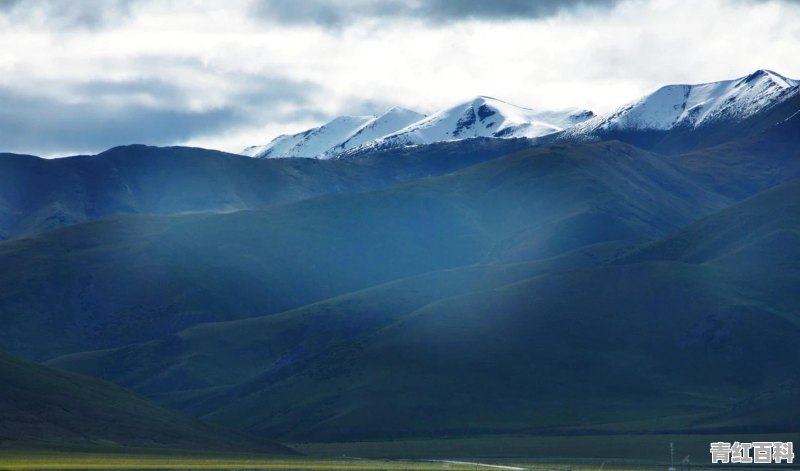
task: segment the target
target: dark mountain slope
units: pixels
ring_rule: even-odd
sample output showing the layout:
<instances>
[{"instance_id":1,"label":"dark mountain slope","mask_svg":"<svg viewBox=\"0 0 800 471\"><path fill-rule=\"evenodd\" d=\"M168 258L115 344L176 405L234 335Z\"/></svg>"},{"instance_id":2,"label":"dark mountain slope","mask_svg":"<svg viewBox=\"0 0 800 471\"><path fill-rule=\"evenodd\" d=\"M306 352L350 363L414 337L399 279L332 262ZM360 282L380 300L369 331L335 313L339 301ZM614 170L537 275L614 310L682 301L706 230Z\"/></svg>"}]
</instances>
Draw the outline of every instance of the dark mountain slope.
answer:
<instances>
[{"instance_id":1,"label":"dark mountain slope","mask_svg":"<svg viewBox=\"0 0 800 471\"><path fill-rule=\"evenodd\" d=\"M678 130L667 136L655 146L655 150L662 151L674 154L683 151L709 147L751 136L772 132L772 128L796 116L800 110L800 86L785 92L785 98L777 103L750 117L737 123L722 123L692 132L687 130ZM794 127L796 136L797 126L795 121ZM788 139L793 136L785 135Z\"/></svg>"},{"instance_id":2,"label":"dark mountain slope","mask_svg":"<svg viewBox=\"0 0 800 471\"><path fill-rule=\"evenodd\" d=\"M534 432L553 433L691 431L796 431L800 425L794 404L800 390L800 354L796 348L800 322L796 307L800 301L800 182L792 181L714 214L670 236L618 257L618 245L597 246L544 261L502 266L475 266L421 275L269 317L198 326L167 339L111 351L78 354L56 360L54 364L108 377L215 421L257 433L306 440ZM788 413L772 413L768 401L779 401Z\"/></svg>"},{"instance_id":3,"label":"dark mountain slope","mask_svg":"<svg viewBox=\"0 0 800 471\"><path fill-rule=\"evenodd\" d=\"M161 148L138 145L118 147L94 156L80 156L48 160L26 155L0 154L0 237L9 237L87 221L114 214L171 214L202 211L226 211L258 208L333 193L381 189L403 181L447 173L469 165L523 149L530 145L526 139L504 140L477 139L469 141L372 153L345 160L283 159L260 160L211 150L182 147Z\"/></svg>"},{"instance_id":4,"label":"dark mountain slope","mask_svg":"<svg viewBox=\"0 0 800 471\"><path fill-rule=\"evenodd\" d=\"M800 180L795 179L757 195L738 204L707 217L700 222L661 240L642 246L620 260L627 263L646 260L678 260L690 263L722 262L729 261L739 263L742 257L749 257L751 250L769 248L769 252L759 252L763 272L779 263L786 268L800 268L800 246L795 238L800 230Z\"/></svg>"},{"instance_id":5,"label":"dark mountain slope","mask_svg":"<svg viewBox=\"0 0 800 471\"><path fill-rule=\"evenodd\" d=\"M744 137L719 145L673 157L671 161L688 172L692 178L704 186L714 191L738 200L748 197L771 187L800 176L800 93L796 97L779 106L775 114L763 119L761 124L771 124L767 128L748 134L751 130L743 130Z\"/></svg>"},{"instance_id":6,"label":"dark mountain slope","mask_svg":"<svg viewBox=\"0 0 800 471\"><path fill-rule=\"evenodd\" d=\"M95 447L129 446L151 448L206 449L224 451L252 451L281 454L294 454L288 448L210 426L202 422L157 405L117 386L95 379L42 366L16 359L0 352L0 444L4 448L35 447L49 446L64 447L74 446Z\"/></svg>"},{"instance_id":7,"label":"dark mountain slope","mask_svg":"<svg viewBox=\"0 0 800 471\"><path fill-rule=\"evenodd\" d=\"M790 405L800 383L800 355L795 344L800 337L799 294L800 185L794 181L711 216L664 240L641 249L613 263L586 270L547 274L526 281L452 297L425 306L368 337L337 346L298 370L286 366L269 381L254 380L240 386L241 397L207 418L258 432L307 439L328 439L480 433L622 431L796 431L800 425L797 414L763 414L770 396Z\"/></svg>"},{"instance_id":8,"label":"dark mountain slope","mask_svg":"<svg viewBox=\"0 0 800 471\"><path fill-rule=\"evenodd\" d=\"M278 381L253 381L240 386L241 397L206 418L267 435L275 434L300 439L336 439L411 436L472 435L484 433L623 431L700 431L720 426L711 420L754 395L798 379L796 341L799 327L782 313L776 314L768 302L753 306L749 296L736 296L736 285L718 280L724 272L689 266L660 266L656 264L609 268L548 276L502 289L479 292L429 305L372 337L330 350L302 370L272 375ZM752 431L760 416L739 414L740 432ZM797 429L796 416L783 416L782 432Z\"/></svg>"},{"instance_id":9,"label":"dark mountain slope","mask_svg":"<svg viewBox=\"0 0 800 471\"><path fill-rule=\"evenodd\" d=\"M473 265L461 268L437 271L395 281L277 314L243 320L205 324L193 327L166 338L110 350L77 353L50 360L48 364L113 381L195 415L207 414L237 399L242 394L237 385L258 378L258 382L265 383L285 375L285 368L299 369L335 346L367 337L425 306L447 298L499 287L545 273L555 273L593 266L623 253L627 244L609 243L581 249L556 257L539 261L502 265Z\"/></svg>"},{"instance_id":10,"label":"dark mountain slope","mask_svg":"<svg viewBox=\"0 0 800 471\"><path fill-rule=\"evenodd\" d=\"M594 243L617 240L642 241L658 237L726 204L726 200L699 188L663 160L618 142L534 149L465 169L447 176L423 180L381 192L335 195L259 211L162 217L121 217L73 226L36 236L0 243L0 311L7 329L0 334L0 343L9 350L38 360L78 351L109 348L165 336L197 323L246 318L278 312L408 276L485 261L516 262L548 257ZM37 338L57 339L41 343Z\"/></svg>"},{"instance_id":11,"label":"dark mountain slope","mask_svg":"<svg viewBox=\"0 0 800 471\"><path fill-rule=\"evenodd\" d=\"M486 259L517 261L543 257L602 241L653 239L684 226L702 215L729 204L731 200L705 190L672 165L657 156L617 141L584 145L556 145L533 149L480 165L473 166L434 182L453 193L469 195L494 243Z\"/></svg>"},{"instance_id":12,"label":"dark mountain slope","mask_svg":"<svg viewBox=\"0 0 800 471\"><path fill-rule=\"evenodd\" d=\"M751 198L731 208L719 212L671 236L654 243L645 245L624 257L621 262L628 263L645 260L674 260L692 264L711 265L729 273L742 273L744 281L736 288L740 296L749 296L754 304L767 303L779 312L789 313L794 322L800 322L797 300L791 294L796 294L797 283L800 279L800 195L800 180L795 179Z\"/></svg>"}]
</instances>

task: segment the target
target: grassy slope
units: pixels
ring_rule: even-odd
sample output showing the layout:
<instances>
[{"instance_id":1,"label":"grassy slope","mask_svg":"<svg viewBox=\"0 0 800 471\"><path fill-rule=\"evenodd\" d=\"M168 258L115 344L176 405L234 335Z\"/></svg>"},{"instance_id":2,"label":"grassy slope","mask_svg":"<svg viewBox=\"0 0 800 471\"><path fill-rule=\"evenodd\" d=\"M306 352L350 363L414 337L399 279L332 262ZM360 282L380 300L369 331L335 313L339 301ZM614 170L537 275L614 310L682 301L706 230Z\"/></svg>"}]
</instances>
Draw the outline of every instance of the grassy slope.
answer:
<instances>
[{"instance_id":1,"label":"grassy slope","mask_svg":"<svg viewBox=\"0 0 800 471\"><path fill-rule=\"evenodd\" d=\"M131 348L63 358L59 364L112 376L198 412L219 408L207 418L268 435L321 439L454 434L547 432L566 433L692 430L798 430L794 405L800 373L795 345L800 330L796 313L798 272L796 232L800 202L800 183L790 182L704 219L671 236L606 263L581 251L545 262L472 267L417 276L273 316L230 323L205 325L182 332L179 337ZM787 414L770 413L769 401L779 401ZM166 362L143 368L154 357Z\"/></svg>"},{"instance_id":2,"label":"grassy slope","mask_svg":"<svg viewBox=\"0 0 800 471\"><path fill-rule=\"evenodd\" d=\"M800 94L792 101L793 107L789 107L776 116L771 117L768 122L779 124L733 141L672 157L671 160L704 186L722 194L738 200L748 197L784 182L800 176L800 113L796 113L800 105ZM791 117L787 116L790 112L794 113Z\"/></svg>"},{"instance_id":3,"label":"grassy slope","mask_svg":"<svg viewBox=\"0 0 800 471\"><path fill-rule=\"evenodd\" d=\"M474 166L443 177L427 179L378 192L329 196L257 211L165 217L119 217L77 225L35 236L0 243L0 305L6 329L0 336L2 348L33 358L45 359L59 354L118 346L162 337L202 322L231 320L275 313L408 276L487 261L511 263L551 256L598 242L618 240L646 240L673 230L725 204L726 200L700 189L678 171L654 156L617 142L535 149ZM58 339L51 342L35 342L36 338Z\"/></svg>"},{"instance_id":4,"label":"grassy slope","mask_svg":"<svg viewBox=\"0 0 800 471\"><path fill-rule=\"evenodd\" d=\"M551 259L514 264L477 265L422 274L340 296L282 313L242 320L198 325L180 332L174 336L117 349L78 353L56 358L48 364L101 377L129 387L194 414L208 413L231 401L242 392L237 390L237 384L257 378L260 383L274 380L274 374L285 375L284 367L296 369L318 357L334 346L371 335L423 307L447 298L497 287L545 273L561 272L594 265L623 253L628 244L608 243L577 250Z\"/></svg>"},{"instance_id":5,"label":"grassy slope","mask_svg":"<svg viewBox=\"0 0 800 471\"><path fill-rule=\"evenodd\" d=\"M524 282L450 298L420 309L370 337L333 349L300 371L251 389L243 388L249 394L209 417L224 423L246 424L251 430L309 438L339 438L503 432L601 430L605 432L675 430L798 430L800 360L795 341L800 337L797 284L800 279L797 232L800 185L794 181L703 220L664 240L606 266L538 277Z\"/></svg>"},{"instance_id":6,"label":"grassy slope","mask_svg":"<svg viewBox=\"0 0 800 471\"><path fill-rule=\"evenodd\" d=\"M259 261L270 270L250 272L263 288L288 296L338 283L338 291L318 291L319 300L403 278L395 291L390 284L258 321L205 326L157 344L113 353L111 369L131 369L131 382L178 399L188 407L214 407L208 418L264 434L318 439L489 433L700 430L744 429L797 430L793 415L763 419L764 397L794 397L793 386L780 383L800 379L797 369L796 273L791 266L773 272L741 264L741 240L710 260L647 257L553 273L532 271L522 276L466 277L458 269L438 282L452 290L446 297L430 296L420 306L403 299L417 274L480 262L521 262L606 240L638 240L662 234L726 202L698 188L667 164L622 144L604 143L577 147L557 146L514 155L446 176L371 194L333 196L258 212L162 219L153 236L138 230L126 232L118 219L97 223L96 240L82 238L88 250L75 243L86 228L79 226L29 241L38 249L44 239L63 254L65 242L81 261L103 260L103 250L128 253L133 246L116 242L132 236L161 261L187 260L187 275L220 276L242 267L243 258ZM764 229L764 236L746 245L753 254L784 253L796 246L792 231L798 195L791 183L763 201L757 198L730 209L734 224L767 213L746 231L731 229L730 238L746 239ZM305 357L302 341L319 319L336 320L334 341ZM254 349L232 354L229 340L249 328L276 336L247 344ZM213 379L229 389L218 396L191 397L191 390L214 388L214 384L196 384L210 365ZM368 314L389 307L384 323L361 324L360 319L345 316L356 303ZM176 359L155 377L141 367L154 357ZM108 360L87 354L88 364L73 356L70 365L77 368L109 367ZM262 375L254 368L226 368L226 364L260 360L270 364ZM719 227L702 229L690 243L701 248ZM199 279L210 293L225 292L217 278ZM765 222L785 219L786 230L775 231ZM0 245L14 255L19 242ZM235 295L259 292L249 286ZM242 284L241 271L230 278ZM218 351L231 354L217 362ZM318 338L332 338L323 330Z\"/></svg>"},{"instance_id":7,"label":"grassy slope","mask_svg":"<svg viewBox=\"0 0 800 471\"><path fill-rule=\"evenodd\" d=\"M725 262L739 262L739 258L750 257L750 250L770 250L752 262L758 262L762 271L781 263L781 267L797 269L798 246L792 242L800 227L800 179L796 179L759 194L738 204L707 217L701 221L665 238L642 246L620 260L630 262L645 260L677 260L693 263L701 263L710 261ZM778 243L785 239L786 244L783 248L791 252L778 251L772 240Z\"/></svg>"},{"instance_id":8,"label":"grassy slope","mask_svg":"<svg viewBox=\"0 0 800 471\"><path fill-rule=\"evenodd\" d=\"M164 408L117 386L95 379L26 362L5 354L0 354L0 380L3 384L0 399L0 444L3 448L36 447L67 447L74 446L100 449L118 446L131 447L202 449L292 454L287 448L210 426L198 420Z\"/></svg>"},{"instance_id":9,"label":"grassy slope","mask_svg":"<svg viewBox=\"0 0 800 471\"><path fill-rule=\"evenodd\" d=\"M593 430L612 431L704 430L721 425L713 420L761 390L779 387L781 381L798 379L796 340L800 333L787 312L773 312L772 306L753 305L747 297L736 295L735 286L722 281L723 274L709 269L655 264L550 276L486 293L481 292L425 307L370 339L330 350L319 361L279 381L241 388L250 394L209 416L211 420L245 427L256 432L317 439L547 431ZM738 414L737 429L796 429L796 415L786 414L779 423L759 424L762 415L746 409ZM792 301L792 293L783 292L784 301ZM739 367L749 374L738 375ZM768 346L760 338L770 338Z\"/></svg>"}]
</instances>

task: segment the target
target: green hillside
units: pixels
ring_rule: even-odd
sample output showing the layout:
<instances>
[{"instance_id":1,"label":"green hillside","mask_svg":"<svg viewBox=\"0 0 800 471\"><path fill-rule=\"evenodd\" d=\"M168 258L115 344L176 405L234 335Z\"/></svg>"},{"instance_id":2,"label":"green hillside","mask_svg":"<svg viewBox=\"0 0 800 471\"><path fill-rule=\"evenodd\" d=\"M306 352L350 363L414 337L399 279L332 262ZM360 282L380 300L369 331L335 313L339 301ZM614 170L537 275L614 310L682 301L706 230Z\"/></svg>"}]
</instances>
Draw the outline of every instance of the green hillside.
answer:
<instances>
[{"instance_id":1,"label":"green hillside","mask_svg":"<svg viewBox=\"0 0 800 471\"><path fill-rule=\"evenodd\" d=\"M243 320L204 324L181 331L175 335L144 343L113 349L72 354L50 360L48 364L100 377L131 388L197 415L206 414L232 401L239 392L236 385L254 378L263 383L285 374L284 368L294 369L316 360L331 348L346 342L367 338L419 309L443 299L501 286L546 273L554 273L589 267L624 253L628 244L610 243L584 248L545 260L513 264L474 265L422 274L339 296L281 313Z\"/></svg>"},{"instance_id":2,"label":"green hillside","mask_svg":"<svg viewBox=\"0 0 800 471\"><path fill-rule=\"evenodd\" d=\"M292 454L288 448L208 425L200 421L157 405L120 387L95 379L34 364L0 353L0 380L2 387L0 398L0 448L57 448L108 449L129 447L208 450Z\"/></svg>"},{"instance_id":3,"label":"green hillside","mask_svg":"<svg viewBox=\"0 0 800 471\"><path fill-rule=\"evenodd\" d=\"M658 242L642 246L623 255L619 244L595 246L543 261L509 265L481 265L420 275L279 314L243 321L203 325L159 341L118 350L74 355L55 360L55 364L100 374L215 421L268 436L319 440L385 437L529 433L778 432L796 432L800 371L796 343L800 330L797 284L800 279L796 258L800 185L795 180L710 216Z\"/></svg>"},{"instance_id":4,"label":"green hillside","mask_svg":"<svg viewBox=\"0 0 800 471\"><path fill-rule=\"evenodd\" d=\"M795 347L800 330L797 258L797 217L800 206L800 186L794 181L698 222L664 241L682 240L692 247L704 247L719 236L730 242L712 257L685 262L681 257L648 256L661 242L616 262L589 269L543 275L526 281L450 298L425 306L366 339L341 344L298 371L273 376L273 381L246 383L241 399L208 416L223 423L249 424L248 428L262 433L326 439L375 436L574 431L798 431L797 407L800 379L800 354ZM744 263L752 256L763 265ZM294 400L297 396L306 399L298 406ZM784 260L777 271L774 262Z\"/></svg>"},{"instance_id":5,"label":"green hillside","mask_svg":"<svg viewBox=\"0 0 800 471\"><path fill-rule=\"evenodd\" d=\"M797 431L796 415L767 414L770 399L793 405L800 383L796 271L798 185L793 181L730 207L737 195L719 195L685 167L619 142L534 148L440 176L372 192L331 195L264 209L221 214L113 217L0 243L0 280L7 287L0 295L5 330L0 337L1 346L50 364L110 380L209 421L269 437L303 440L330 440L494 434L542 434Z\"/></svg>"},{"instance_id":6,"label":"green hillside","mask_svg":"<svg viewBox=\"0 0 800 471\"><path fill-rule=\"evenodd\" d=\"M265 209L221 214L206 213L164 217L134 216L109 218L0 243L0 313L7 329L0 334L0 347L33 359L45 360L61 354L115 347L162 337L199 323L247 318L275 313L409 276L488 261L514 263L548 257L600 242L651 240L725 205L727 200L702 189L658 157L616 142L534 149L477 165L445 176L421 180L377 192L333 195Z\"/></svg>"}]
</instances>

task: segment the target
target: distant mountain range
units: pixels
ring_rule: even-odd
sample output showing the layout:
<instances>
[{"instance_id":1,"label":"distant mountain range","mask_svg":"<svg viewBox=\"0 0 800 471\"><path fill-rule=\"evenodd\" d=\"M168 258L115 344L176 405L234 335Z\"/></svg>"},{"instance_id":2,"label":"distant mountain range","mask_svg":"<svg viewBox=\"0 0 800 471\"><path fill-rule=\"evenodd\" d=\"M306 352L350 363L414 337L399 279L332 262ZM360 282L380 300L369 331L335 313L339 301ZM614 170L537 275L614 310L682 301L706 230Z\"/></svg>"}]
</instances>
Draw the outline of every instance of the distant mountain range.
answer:
<instances>
[{"instance_id":1,"label":"distant mountain range","mask_svg":"<svg viewBox=\"0 0 800 471\"><path fill-rule=\"evenodd\" d=\"M496 436L528 434L793 433L800 429L800 264L800 88L797 82L766 70L739 79L711 84L668 86L603 117L580 111L550 113L526 110L484 96L427 117L397 108L381 117L346 118L251 153L272 157L297 155L316 158L255 158L189 147L122 146L96 155L51 159L0 153L0 349L25 360L0 356L0 381L17 386L0 390L10 431L22 422L29 439L43 426L65 440L77 439L72 427L85 409L103 412L91 416L90 439L138 444L162 415L175 418L175 428L164 428L165 442L198 446L217 439L225 449L236 434L294 441ZM128 435L105 432L109 420L133 424ZM99 394L78 395L67 383ZM117 388L63 370L114 383Z\"/></svg>"},{"instance_id":2,"label":"distant mountain range","mask_svg":"<svg viewBox=\"0 0 800 471\"><path fill-rule=\"evenodd\" d=\"M566 130L556 138L562 142L571 142L604 139L621 139L643 147L673 153L718 143L734 138L741 128L751 133L759 129L776 124L796 111L796 105L800 97L800 82L787 78L768 70L759 70L749 75L736 79L697 85L669 85L606 115L595 117ZM775 112L782 107L791 114Z\"/></svg>"},{"instance_id":3,"label":"distant mountain range","mask_svg":"<svg viewBox=\"0 0 800 471\"><path fill-rule=\"evenodd\" d=\"M566 131L566 135L581 135L619 130L658 130L663 131L678 128L697 129L723 122L731 122L742 121L775 105L797 92L798 81L787 78L769 70L759 70L749 75L738 79L695 85L668 85L607 115L599 116L577 125Z\"/></svg>"},{"instance_id":4,"label":"distant mountain range","mask_svg":"<svg viewBox=\"0 0 800 471\"><path fill-rule=\"evenodd\" d=\"M117 147L96 155L49 159L26 155L0 153L0 240L119 214L174 214L208 211L232 211L258 208L301 200L332 193L376 190L414 179L444 174L470 165L530 147L525 139L475 139L456 143L440 143L417 148L406 147L346 160L278 159L255 159L211 150L182 147L161 148L139 145Z\"/></svg>"},{"instance_id":5,"label":"distant mountain range","mask_svg":"<svg viewBox=\"0 0 800 471\"><path fill-rule=\"evenodd\" d=\"M293 135L283 135L275 139L267 145L248 147L242 154L260 158L301 157L310 157L329 158L351 149L391 134L425 117L426 116L403 108L395 107L380 116L341 116L321 126Z\"/></svg>"},{"instance_id":6,"label":"distant mountain range","mask_svg":"<svg viewBox=\"0 0 800 471\"><path fill-rule=\"evenodd\" d=\"M516 106L491 97L480 96L471 100L427 116L401 108L394 108L379 117L369 116L345 116L339 117L324 125L297 134L279 136L266 145L249 147L242 154L258 158L307 157L327 159L364 152L410 145L420 145L479 137L512 138L532 138L554 133L590 118L594 114L587 110L566 110L558 111L536 110Z\"/></svg>"},{"instance_id":7,"label":"distant mountain range","mask_svg":"<svg viewBox=\"0 0 800 471\"><path fill-rule=\"evenodd\" d=\"M761 113L798 94L798 82L768 70L759 70L751 74L737 79L696 85L667 85L608 114L597 116L589 110L568 110L554 111L529 109L510 104L494 98L482 96L427 116L401 108L394 108L381 116L341 116L322 126L296 134L279 136L268 144L246 148L242 154L258 158L303 157L328 159L388 148L481 137L509 138L514 137L537 138L555 135L559 141L581 141L630 134L647 135L646 139L652 139L651 133L687 133L735 122L741 122Z\"/></svg>"}]
</instances>

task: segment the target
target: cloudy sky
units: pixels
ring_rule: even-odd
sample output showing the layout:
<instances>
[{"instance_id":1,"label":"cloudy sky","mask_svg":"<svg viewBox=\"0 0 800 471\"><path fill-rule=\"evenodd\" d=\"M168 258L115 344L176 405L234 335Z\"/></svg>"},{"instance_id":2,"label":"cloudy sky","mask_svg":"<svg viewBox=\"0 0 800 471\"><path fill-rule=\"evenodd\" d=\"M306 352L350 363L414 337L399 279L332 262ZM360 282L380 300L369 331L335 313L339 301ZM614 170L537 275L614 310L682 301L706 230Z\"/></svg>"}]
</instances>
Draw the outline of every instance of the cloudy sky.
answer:
<instances>
[{"instance_id":1,"label":"cloudy sky","mask_svg":"<svg viewBox=\"0 0 800 471\"><path fill-rule=\"evenodd\" d=\"M699 83L741 76L763 67L800 79L800 0L564 0L559 2L526 0L0 0L0 150L48 156L98 152L115 145L134 143L160 145L183 144L237 151L248 145L265 143L280 133L300 131L341 114L377 114L396 104L428 113L480 94L535 108L581 107L603 113L667 83Z\"/></svg>"}]
</instances>

